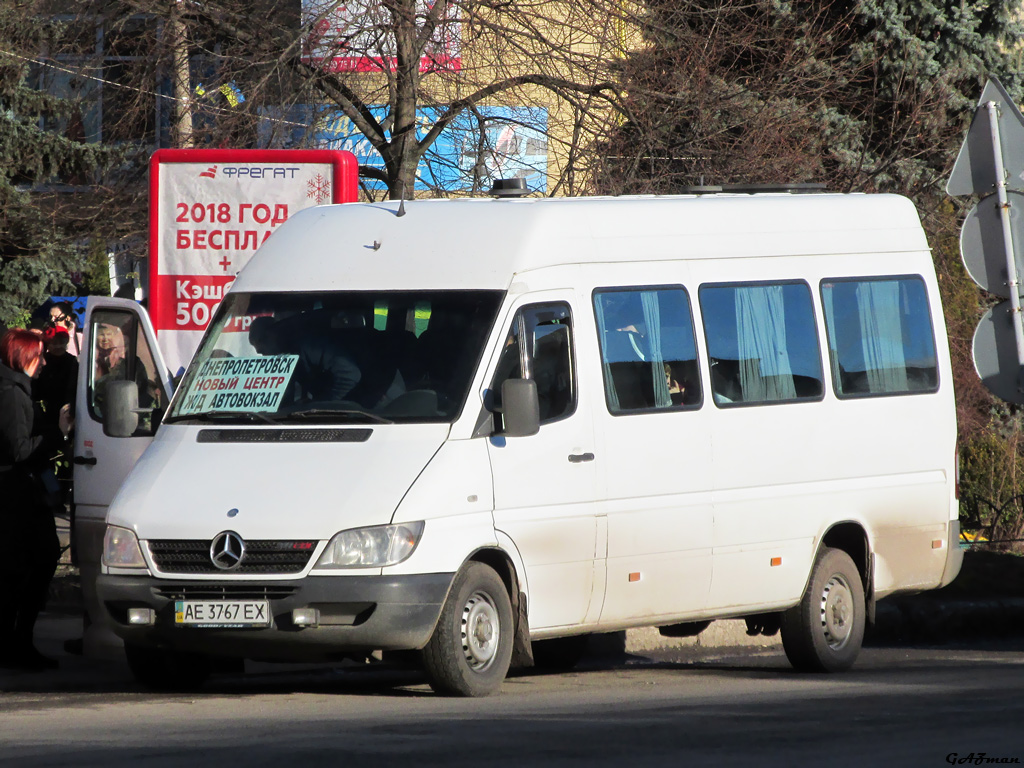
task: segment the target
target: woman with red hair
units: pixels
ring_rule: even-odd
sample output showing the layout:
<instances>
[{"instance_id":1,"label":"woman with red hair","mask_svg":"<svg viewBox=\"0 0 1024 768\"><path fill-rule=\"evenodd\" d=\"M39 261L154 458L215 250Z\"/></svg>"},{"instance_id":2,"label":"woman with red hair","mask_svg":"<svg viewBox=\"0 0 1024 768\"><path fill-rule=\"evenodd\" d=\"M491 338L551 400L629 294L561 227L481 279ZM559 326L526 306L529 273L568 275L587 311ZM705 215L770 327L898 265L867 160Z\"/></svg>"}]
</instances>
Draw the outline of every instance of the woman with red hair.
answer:
<instances>
[{"instance_id":1,"label":"woman with red hair","mask_svg":"<svg viewBox=\"0 0 1024 768\"><path fill-rule=\"evenodd\" d=\"M56 430L44 434L42 412L32 400L31 381L44 366L44 340L40 334L12 328L0 338L0 540L6 543L4 557L0 559L0 581L11 601L0 612L0 667L27 670L55 669L57 662L40 654L33 644L34 624L46 602L49 585L61 555L52 512L40 487L39 472L46 468L51 448L60 443L72 426L67 406L61 409Z\"/></svg>"}]
</instances>

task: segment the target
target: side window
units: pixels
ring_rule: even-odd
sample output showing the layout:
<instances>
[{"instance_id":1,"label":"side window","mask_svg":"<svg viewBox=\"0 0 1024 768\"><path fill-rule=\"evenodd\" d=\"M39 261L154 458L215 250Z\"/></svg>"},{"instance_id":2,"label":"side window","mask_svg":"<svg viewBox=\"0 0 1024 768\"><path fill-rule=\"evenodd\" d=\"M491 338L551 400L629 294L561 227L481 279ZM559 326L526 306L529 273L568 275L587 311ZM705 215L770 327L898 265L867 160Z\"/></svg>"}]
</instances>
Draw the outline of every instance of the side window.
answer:
<instances>
[{"instance_id":1,"label":"side window","mask_svg":"<svg viewBox=\"0 0 1024 768\"><path fill-rule=\"evenodd\" d=\"M607 405L610 412L616 414L642 410L699 407L702 397L689 295L680 287L616 290L598 289L593 297L602 357L602 367Z\"/></svg>"},{"instance_id":2,"label":"side window","mask_svg":"<svg viewBox=\"0 0 1024 768\"><path fill-rule=\"evenodd\" d=\"M823 395L823 376L810 287L802 281L772 284L725 284L700 286L699 297L708 349L712 392L716 405L725 406L736 403L755 404L820 399Z\"/></svg>"},{"instance_id":3,"label":"side window","mask_svg":"<svg viewBox=\"0 0 1024 768\"><path fill-rule=\"evenodd\" d=\"M835 391L838 397L853 397L930 392L938 389L938 376L934 337L926 289L920 276L876 279L836 279L822 281L821 291Z\"/></svg>"},{"instance_id":4,"label":"side window","mask_svg":"<svg viewBox=\"0 0 1024 768\"><path fill-rule=\"evenodd\" d=\"M500 393L502 381L513 378L531 379L537 382L541 424L572 415L576 406L576 393L571 316L569 305L561 303L525 306L516 315L508 332L490 388L494 406L500 407Z\"/></svg>"},{"instance_id":5,"label":"side window","mask_svg":"<svg viewBox=\"0 0 1024 768\"><path fill-rule=\"evenodd\" d=\"M137 318L131 313L113 310L100 310L91 315L91 348L89 352L89 375L88 402L90 415L98 421L102 421L107 384L114 380L132 380L138 387L139 408L152 410L141 414L135 436L152 435L157 421L153 413L165 408L164 395L152 353Z\"/></svg>"}]
</instances>

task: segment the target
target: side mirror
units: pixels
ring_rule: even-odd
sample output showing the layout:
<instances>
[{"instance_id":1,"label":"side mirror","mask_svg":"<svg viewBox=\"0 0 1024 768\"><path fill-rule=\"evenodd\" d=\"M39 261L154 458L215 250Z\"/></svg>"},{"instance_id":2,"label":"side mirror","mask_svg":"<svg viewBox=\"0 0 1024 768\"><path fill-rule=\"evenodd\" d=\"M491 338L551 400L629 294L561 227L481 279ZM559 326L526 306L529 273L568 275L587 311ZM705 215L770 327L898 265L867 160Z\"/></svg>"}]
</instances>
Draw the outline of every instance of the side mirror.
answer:
<instances>
[{"instance_id":1,"label":"side mirror","mask_svg":"<svg viewBox=\"0 0 1024 768\"><path fill-rule=\"evenodd\" d=\"M124 380L112 380L105 383L104 389L103 416L103 424L104 434L111 437L131 437L139 426L139 420L138 387L134 381Z\"/></svg>"},{"instance_id":2,"label":"side mirror","mask_svg":"<svg viewBox=\"0 0 1024 768\"><path fill-rule=\"evenodd\" d=\"M507 437L520 437L531 436L538 433L540 424L539 401L536 381L524 379L506 379L501 386L502 408L501 408L503 427L501 434Z\"/></svg>"}]
</instances>

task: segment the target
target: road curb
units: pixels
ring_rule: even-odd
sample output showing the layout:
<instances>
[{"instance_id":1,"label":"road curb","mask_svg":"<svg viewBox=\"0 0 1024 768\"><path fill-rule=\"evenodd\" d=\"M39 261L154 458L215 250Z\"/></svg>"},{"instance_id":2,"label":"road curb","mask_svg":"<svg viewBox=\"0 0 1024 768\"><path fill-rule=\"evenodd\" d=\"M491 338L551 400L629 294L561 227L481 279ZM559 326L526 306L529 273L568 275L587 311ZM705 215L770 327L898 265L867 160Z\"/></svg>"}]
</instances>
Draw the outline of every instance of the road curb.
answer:
<instances>
[{"instance_id":1,"label":"road curb","mask_svg":"<svg viewBox=\"0 0 1024 768\"><path fill-rule=\"evenodd\" d=\"M995 598L984 600L940 600L926 594L883 601L876 606L876 623L866 631L866 644L873 645L921 643L938 644L966 639L1024 637L1024 598ZM662 637L657 628L630 629L626 631L625 651L632 654L685 648L742 647L760 648L781 647L781 636L747 635L745 620L720 620L714 622L698 636L687 638Z\"/></svg>"},{"instance_id":2,"label":"road curb","mask_svg":"<svg viewBox=\"0 0 1024 768\"><path fill-rule=\"evenodd\" d=\"M937 643L971 638L1024 636L1024 598L1010 597L997 597L983 600L949 599L937 599L927 593L919 596L882 601L877 606L875 626L871 628L869 641L873 643L887 643L922 642Z\"/></svg>"},{"instance_id":3,"label":"road curb","mask_svg":"<svg viewBox=\"0 0 1024 768\"><path fill-rule=\"evenodd\" d=\"M780 635L769 636L759 635L752 636L747 634L746 622L741 619L715 621L706 629L695 637L678 638L662 636L657 628L651 627L626 630L626 653L641 654L645 652L686 648L717 647L752 647L763 648L777 645L781 647Z\"/></svg>"}]
</instances>

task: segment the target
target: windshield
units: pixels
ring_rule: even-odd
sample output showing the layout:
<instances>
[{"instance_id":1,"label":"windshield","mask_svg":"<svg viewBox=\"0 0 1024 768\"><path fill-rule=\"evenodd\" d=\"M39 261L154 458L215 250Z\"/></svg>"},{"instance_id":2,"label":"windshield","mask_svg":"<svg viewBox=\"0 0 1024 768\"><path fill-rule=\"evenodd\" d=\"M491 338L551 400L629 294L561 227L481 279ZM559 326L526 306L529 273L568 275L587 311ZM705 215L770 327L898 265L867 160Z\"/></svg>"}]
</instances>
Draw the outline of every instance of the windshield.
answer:
<instances>
[{"instance_id":1,"label":"windshield","mask_svg":"<svg viewBox=\"0 0 1024 768\"><path fill-rule=\"evenodd\" d=\"M267 294L228 294L183 379L166 421L303 422L452 422L461 410L502 297L499 291L437 291L429 292L342 292Z\"/></svg>"}]
</instances>

